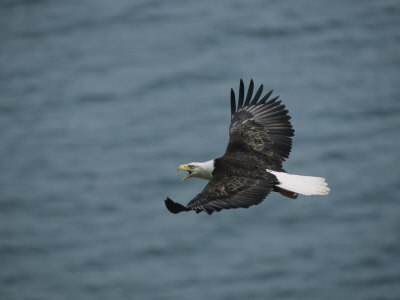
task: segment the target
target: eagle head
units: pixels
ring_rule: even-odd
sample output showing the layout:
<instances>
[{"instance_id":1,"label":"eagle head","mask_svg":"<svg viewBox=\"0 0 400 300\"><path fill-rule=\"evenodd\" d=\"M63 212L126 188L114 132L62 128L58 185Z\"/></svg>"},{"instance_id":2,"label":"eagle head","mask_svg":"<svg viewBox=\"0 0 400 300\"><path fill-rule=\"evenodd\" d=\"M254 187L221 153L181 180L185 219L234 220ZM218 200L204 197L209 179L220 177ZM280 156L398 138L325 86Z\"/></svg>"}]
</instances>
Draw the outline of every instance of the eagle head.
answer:
<instances>
[{"instance_id":1,"label":"eagle head","mask_svg":"<svg viewBox=\"0 0 400 300\"><path fill-rule=\"evenodd\" d=\"M188 171L188 175L187 175L182 178L182 182L191 177L196 177L201 178L206 180L210 180L212 178L212 174L214 167L214 160L210 160L212 161L204 162L205 163L194 162L186 164L183 164L178 167L177 171Z\"/></svg>"}]
</instances>

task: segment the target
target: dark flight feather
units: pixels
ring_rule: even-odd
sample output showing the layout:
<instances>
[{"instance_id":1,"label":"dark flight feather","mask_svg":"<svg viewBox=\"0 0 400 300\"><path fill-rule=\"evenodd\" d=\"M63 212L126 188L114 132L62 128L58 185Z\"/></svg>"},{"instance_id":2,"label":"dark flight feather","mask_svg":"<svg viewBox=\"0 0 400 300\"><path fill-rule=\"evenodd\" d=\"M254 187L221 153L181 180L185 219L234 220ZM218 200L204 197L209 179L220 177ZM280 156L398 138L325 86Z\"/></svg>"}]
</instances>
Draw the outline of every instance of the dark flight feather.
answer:
<instances>
[{"instance_id":1,"label":"dark flight feather","mask_svg":"<svg viewBox=\"0 0 400 300\"><path fill-rule=\"evenodd\" d=\"M252 95L254 87L254 83L252 79L251 80L249 86L249 87L246 98L244 106L248 106L250 102Z\"/></svg>"},{"instance_id":2,"label":"dark flight feather","mask_svg":"<svg viewBox=\"0 0 400 300\"><path fill-rule=\"evenodd\" d=\"M257 102L259 99L262 93L263 89L263 85L260 85L260 86L250 105L254 105L258 103Z\"/></svg>"},{"instance_id":3,"label":"dark flight feather","mask_svg":"<svg viewBox=\"0 0 400 300\"><path fill-rule=\"evenodd\" d=\"M259 104L264 104L266 102L273 92L273 90L271 90L260 100ZM270 102L271 102L274 100L272 99ZM276 98L278 98L277 96Z\"/></svg>"},{"instance_id":4,"label":"dark flight feather","mask_svg":"<svg viewBox=\"0 0 400 300\"><path fill-rule=\"evenodd\" d=\"M236 103L235 94L233 89L231 89L231 113L232 117L235 112L236 110Z\"/></svg>"},{"instance_id":5,"label":"dark flight feather","mask_svg":"<svg viewBox=\"0 0 400 300\"><path fill-rule=\"evenodd\" d=\"M238 107L237 107L239 111L240 107L241 109L243 104L244 98L244 84L242 78L240 81L239 92Z\"/></svg>"},{"instance_id":6,"label":"dark flight feather","mask_svg":"<svg viewBox=\"0 0 400 300\"><path fill-rule=\"evenodd\" d=\"M188 211L191 209L187 208L181 204L175 202L168 197L167 198L165 201L166 206L168 210L172 213L176 214L183 211Z\"/></svg>"}]
</instances>

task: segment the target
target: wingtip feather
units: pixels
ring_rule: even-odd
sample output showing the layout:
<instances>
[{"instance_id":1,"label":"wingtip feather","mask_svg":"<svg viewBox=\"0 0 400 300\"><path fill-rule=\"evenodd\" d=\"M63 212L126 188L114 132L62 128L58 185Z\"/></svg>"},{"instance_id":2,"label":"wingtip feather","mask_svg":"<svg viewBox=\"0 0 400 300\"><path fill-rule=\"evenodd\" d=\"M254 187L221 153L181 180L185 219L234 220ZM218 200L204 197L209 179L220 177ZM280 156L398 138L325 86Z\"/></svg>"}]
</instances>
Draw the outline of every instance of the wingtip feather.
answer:
<instances>
[{"instance_id":1,"label":"wingtip feather","mask_svg":"<svg viewBox=\"0 0 400 300\"><path fill-rule=\"evenodd\" d=\"M231 87L231 114L232 118L233 116L236 111L236 102L234 90Z\"/></svg>"},{"instance_id":2,"label":"wingtip feather","mask_svg":"<svg viewBox=\"0 0 400 300\"><path fill-rule=\"evenodd\" d=\"M244 84L242 79L240 79L239 94L238 105L238 109L242 108L242 107L244 100Z\"/></svg>"},{"instance_id":3,"label":"wingtip feather","mask_svg":"<svg viewBox=\"0 0 400 300\"><path fill-rule=\"evenodd\" d=\"M248 106L250 103L251 98L253 93L254 85L254 83L252 79L251 78L250 82L246 98L244 106Z\"/></svg>"},{"instance_id":4,"label":"wingtip feather","mask_svg":"<svg viewBox=\"0 0 400 300\"><path fill-rule=\"evenodd\" d=\"M262 93L263 89L263 84L261 84L253 99L254 100L252 100L250 105L256 105L258 100L260 97Z\"/></svg>"},{"instance_id":5,"label":"wingtip feather","mask_svg":"<svg viewBox=\"0 0 400 300\"><path fill-rule=\"evenodd\" d=\"M191 210L181 204L173 201L173 200L168 197L165 199L165 203L166 207L170 212L175 214L179 213L183 211L187 211Z\"/></svg>"},{"instance_id":6,"label":"wingtip feather","mask_svg":"<svg viewBox=\"0 0 400 300\"><path fill-rule=\"evenodd\" d=\"M271 90L260 100L259 104L264 104L266 102L273 92L273 89Z\"/></svg>"}]
</instances>

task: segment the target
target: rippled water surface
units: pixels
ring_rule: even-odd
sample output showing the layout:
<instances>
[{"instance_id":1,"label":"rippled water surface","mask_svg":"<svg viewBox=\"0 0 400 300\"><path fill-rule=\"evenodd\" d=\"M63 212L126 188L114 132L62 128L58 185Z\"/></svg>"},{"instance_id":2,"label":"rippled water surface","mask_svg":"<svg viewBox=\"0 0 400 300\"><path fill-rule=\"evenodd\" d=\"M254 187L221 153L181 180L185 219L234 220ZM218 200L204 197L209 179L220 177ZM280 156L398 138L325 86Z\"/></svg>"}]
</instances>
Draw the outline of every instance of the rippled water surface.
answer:
<instances>
[{"instance_id":1,"label":"rippled water surface","mask_svg":"<svg viewBox=\"0 0 400 300\"><path fill-rule=\"evenodd\" d=\"M0 299L361 299L400 299L400 173L399 169L400 87L400 4L395 1L97 1L3 0L0 7ZM292 154L284 166L288 172L326 177L333 191L326 197L300 197L295 201L273 194L257 207L220 212L212 215L188 213L173 216L166 209L162 200L167 196L186 204L206 183L196 178L182 183L175 167L182 163L208 160L223 154L228 140L230 87L238 88L240 78L273 88L289 109L296 132Z\"/></svg>"}]
</instances>

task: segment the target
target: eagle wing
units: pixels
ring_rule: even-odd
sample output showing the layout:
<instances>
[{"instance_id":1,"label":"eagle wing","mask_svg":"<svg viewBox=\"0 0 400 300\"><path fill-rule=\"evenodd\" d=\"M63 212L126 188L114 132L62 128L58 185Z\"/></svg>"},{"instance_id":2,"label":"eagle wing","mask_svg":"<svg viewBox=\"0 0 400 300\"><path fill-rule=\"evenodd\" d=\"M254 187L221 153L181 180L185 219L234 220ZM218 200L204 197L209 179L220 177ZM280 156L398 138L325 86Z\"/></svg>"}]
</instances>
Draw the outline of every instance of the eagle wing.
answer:
<instances>
[{"instance_id":1,"label":"eagle wing","mask_svg":"<svg viewBox=\"0 0 400 300\"><path fill-rule=\"evenodd\" d=\"M214 176L205 187L202 192L197 195L193 200L188 203L187 208L194 210L198 213L204 210L209 214L215 211L220 211L221 209L240 208L246 208L261 203L273 188L273 183L275 179L268 180L264 177L256 178L249 178L241 176Z\"/></svg>"},{"instance_id":2,"label":"eagle wing","mask_svg":"<svg viewBox=\"0 0 400 300\"><path fill-rule=\"evenodd\" d=\"M198 213L204 210L209 214L211 214L215 211L219 211L223 209L238 208L246 208L261 203L273 188L273 182L275 181L275 177L270 173L271 179L269 180L264 177L256 178L249 178L241 176L231 176L227 177L222 175L213 177L202 191L192 200L188 203L186 207L167 198L166 205L170 212L177 213L183 211L195 210Z\"/></svg>"},{"instance_id":3,"label":"eagle wing","mask_svg":"<svg viewBox=\"0 0 400 300\"><path fill-rule=\"evenodd\" d=\"M290 117L285 107L278 98L279 96L267 101L273 92L272 90L259 100L263 90L262 84L252 99L254 84L252 79L250 83L246 98L244 100L244 85L242 79L240 82L238 102L236 106L235 92L231 89L231 112L230 139L224 156L229 156L236 152L252 153L263 159L268 167L277 170L282 170L282 164L289 156L292 145L292 138L294 131L290 122Z\"/></svg>"}]
</instances>

